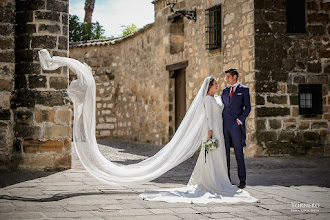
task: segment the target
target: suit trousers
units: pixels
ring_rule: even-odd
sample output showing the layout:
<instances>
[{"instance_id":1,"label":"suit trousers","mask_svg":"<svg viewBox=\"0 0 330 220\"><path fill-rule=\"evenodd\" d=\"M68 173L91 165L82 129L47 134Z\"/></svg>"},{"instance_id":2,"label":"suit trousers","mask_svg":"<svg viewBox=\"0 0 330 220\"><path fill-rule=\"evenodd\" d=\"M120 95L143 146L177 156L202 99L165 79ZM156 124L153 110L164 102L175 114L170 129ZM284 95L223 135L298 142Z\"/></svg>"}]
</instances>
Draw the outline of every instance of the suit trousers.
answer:
<instances>
[{"instance_id":1,"label":"suit trousers","mask_svg":"<svg viewBox=\"0 0 330 220\"><path fill-rule=\"evenodd\" d=\"M228 172L229 179L230 177L230 147L232 146L234 149L238 170L238 176L240 181L246 181L246 170L244 156L242 142L242 137L243 133L240 127L242 125L238 125L236 120L234 119L224 119L224 132L225 144L227 160Z\"/></svg>"}]
</instances>

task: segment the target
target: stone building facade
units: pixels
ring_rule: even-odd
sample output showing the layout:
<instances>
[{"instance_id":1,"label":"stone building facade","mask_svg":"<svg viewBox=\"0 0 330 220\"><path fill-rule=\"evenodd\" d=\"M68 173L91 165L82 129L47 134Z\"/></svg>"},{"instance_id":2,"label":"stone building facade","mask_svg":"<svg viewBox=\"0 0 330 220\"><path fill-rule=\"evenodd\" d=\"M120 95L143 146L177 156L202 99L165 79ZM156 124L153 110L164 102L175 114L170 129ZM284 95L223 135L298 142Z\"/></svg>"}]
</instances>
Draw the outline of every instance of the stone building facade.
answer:
<instances>
[{"instance_id":1,"label":"stone building facade","mask_svg":"<svg viewBox=\"0 0 330 220\"><path fill-rule=\"evenodd\" d=\"M250 88L252 110L247 120L248 148L245 154L250 156L267 155L329 155L329 49L329 2L321 0L306 0L306 34L289 34L286 29L287 23L286 0L274 1L248 0L229 1L219 0L179 0L176 9L197 10L196 22L173 14L163 0L154 0L155 22L145 27L138 32L123 38L73 43L70 47L70 57L83 61L92 67L97 86L97 137L108 137L164 145L170 140L184 113L188 109L205 77L211 75L217 76L222 90L226 85L223 71L231 66L237 68L240 74L239 81ZM322 93L323 101L322 114L306 116L299 114L299 84L322 84ZM208 20L207 9L221 4L221 48L207 51L206 44L208 37L207 25Z\"/></svg>"},{"instance_id":2,"label":"stone building facade","mask_svg":"<svg viewBox=\"0 0 330 220\"><path fill-rule=\"evenodd\" d=\"M296 155L315 155L322 156L330 154L330 91L330 58L329 41L330 27L329 22L330 2L321 0L307 0L305 6L305 29L304 33L287 33L290 26L286 20L288 7L285 1L254 1L255 25L255 80L257 132L257 141L270 155L281 155L285 154ZM307 84L320 85L322 92L320 102L322 102L322 114L312 115L306 115L299 114L299 86Z\"/></svg>"},{"instance_id":3,"label":"stone building facade","mask_svg":"<svg viewBox=\"0 0 330 220\"><path fill-rule=\"evenodd\" d=\"M68 56L68 11L69 3L65 0L40 0L36 1L10 0L0 1L0 69L1 73L0 86L0 169L41 170L50 170L65 169L71 167L71 156L72 116L71 105L65 91L68 85L68 69L63 69L52 71L42 71L39 63L38 50L43 49L48 49L52 55Z\"/></svg>"}]
</instances>

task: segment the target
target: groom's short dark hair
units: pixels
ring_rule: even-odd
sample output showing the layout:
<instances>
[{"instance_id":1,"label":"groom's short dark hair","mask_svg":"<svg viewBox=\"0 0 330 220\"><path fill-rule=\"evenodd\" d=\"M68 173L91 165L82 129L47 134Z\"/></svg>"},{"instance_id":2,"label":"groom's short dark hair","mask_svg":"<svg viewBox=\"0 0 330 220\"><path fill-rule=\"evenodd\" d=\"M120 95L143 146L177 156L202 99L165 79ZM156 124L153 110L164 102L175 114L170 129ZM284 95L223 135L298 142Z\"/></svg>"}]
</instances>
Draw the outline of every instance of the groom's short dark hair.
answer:
<instances>
[{"instance_id":1,"label":"groom's short dark hair","mask_svg":"<svg viewBox=\"0 0 330 220\"><path fill-rule=\"evenodd\" d=\"M235 75L237 75L237 79L239 75L237 69L231 68L227 70L226 69L225 73L230 73L232 77Z\"/></svg>"}]
</instances>

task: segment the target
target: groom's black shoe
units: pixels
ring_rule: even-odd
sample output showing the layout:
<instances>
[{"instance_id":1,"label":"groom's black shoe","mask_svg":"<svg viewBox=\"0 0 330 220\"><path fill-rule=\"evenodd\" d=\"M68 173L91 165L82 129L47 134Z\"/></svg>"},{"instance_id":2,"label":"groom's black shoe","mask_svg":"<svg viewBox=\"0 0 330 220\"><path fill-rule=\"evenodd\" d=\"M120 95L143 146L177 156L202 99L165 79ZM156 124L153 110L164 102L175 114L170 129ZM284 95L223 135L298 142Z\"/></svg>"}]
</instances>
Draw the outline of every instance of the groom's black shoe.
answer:
<instances>
[{"instance_id":1,"label":"groom's black shoe","mask_svg":"<svg viewBox=\"0 0 330 220\"><path fill-rule=\"evenodd\" d=\"M245 181L241 181L238 186L241 190L242 189L246 187L246 182Z\"/></svg>"}]
</instances>

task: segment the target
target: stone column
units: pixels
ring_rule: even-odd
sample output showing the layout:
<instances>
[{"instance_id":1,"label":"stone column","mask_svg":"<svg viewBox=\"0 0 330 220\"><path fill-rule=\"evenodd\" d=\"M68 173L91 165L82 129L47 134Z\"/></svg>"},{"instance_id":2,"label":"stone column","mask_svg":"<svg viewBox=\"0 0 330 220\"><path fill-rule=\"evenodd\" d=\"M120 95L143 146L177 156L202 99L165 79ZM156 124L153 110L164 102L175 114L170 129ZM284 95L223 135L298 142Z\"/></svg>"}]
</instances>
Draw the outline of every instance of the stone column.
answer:
<instances>
[{"instance_id":1,"label":"stone column","mask_svg":"<svg viewBox=\"0 0 330 220\"><path fill-rule=\"evenodd\" d=\"M15 51L15 89L14 96L12 100L12 108L14 112L15 128L14 126L15 139L12 163L13 168L28 170L54 170L70 168L71 164L71 141L72 131L71 120L72 114L69 100L65 91L68 85L68 70L64 68L53 71L43 71L40 66L38 52L41 49L47 49L53 55L68 56L68 1L49 0L27 1L16 0L16 7Z\"/></svg>"},{"instance_id":2,"label":"stone column","mask_svg":"<svg viewBox=\"0 0 330 220\"><path fill-rule=\"evenodd\" d=\"M13 113L10 107L10 103L11 95L13 90L14 82L15 61L14 40L14 33L15 11L15 0L5 0L0 2L0 69L0 169L8 169L10 166L10 157L13 145Z\"/></svg>"}]
</instances>

